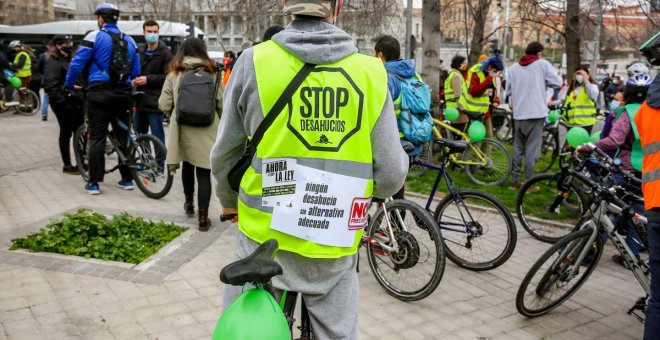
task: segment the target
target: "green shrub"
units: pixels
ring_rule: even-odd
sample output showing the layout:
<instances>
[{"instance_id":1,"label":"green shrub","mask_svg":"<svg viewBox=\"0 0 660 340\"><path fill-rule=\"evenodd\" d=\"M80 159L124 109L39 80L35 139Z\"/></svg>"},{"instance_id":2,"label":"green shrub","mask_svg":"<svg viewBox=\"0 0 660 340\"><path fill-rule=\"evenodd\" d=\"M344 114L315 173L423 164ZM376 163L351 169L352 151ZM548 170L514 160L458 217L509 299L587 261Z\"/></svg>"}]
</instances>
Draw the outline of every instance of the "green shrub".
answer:
<instances>
[{"instance_id":1,"label":"green shrub","mask_svg":"<svg viewBox=\"0 0 660 340\"><path fill-rule=\"evenodd\" d=\"M49 252L115 261L138 264L156 252L163 246L174 239L186 229L170 223L147 221L143 219L130 216L126 213L114 215L111 220L102 215L87 209L80 209L74 214L65 214L61 220L53 221L36 233L23 238L13 239L10 250L22 248L32 252Z\"/></svg>"}]
</instances>

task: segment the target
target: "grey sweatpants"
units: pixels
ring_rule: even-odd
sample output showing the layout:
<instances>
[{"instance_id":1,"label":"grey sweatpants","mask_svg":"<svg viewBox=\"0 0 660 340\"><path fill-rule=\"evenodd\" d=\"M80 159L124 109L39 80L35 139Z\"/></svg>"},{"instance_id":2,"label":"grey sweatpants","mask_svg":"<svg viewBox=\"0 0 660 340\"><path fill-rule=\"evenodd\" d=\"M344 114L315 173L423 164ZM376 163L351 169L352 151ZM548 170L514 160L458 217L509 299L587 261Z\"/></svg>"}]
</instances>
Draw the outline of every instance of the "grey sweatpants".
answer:
<instances>
[{"instance_id":1,"label":"grey sweatpants","mask_svg":"<svg viewBox=\"0 0 660 340\"><path fill-rule=\"evenodd\" d=\"M538 118L540 119L514 120L514 137L513 141L514 147L514 154L512 174L512 183L519 182L522 163L524 156L525 174L525 181L534 175L534 167L540 155L545 118Z\"/></svg>"},{"instance_id":2,"label":"grey sweatpants","mask_svg":"<svg viewBox=\"0 0 660 340\"><path fill-rule=\"evenodd\" d=\"M334 259L321 259L307 258L291 252L279 251L274 259L283 267L283 275L274 277L272 283L276 291L275 295L280 296L282 290L301 293L309 312L315 339L341 339L352 340L358 338L358 299L359 287L356 269L357 263L357 255L350 256ZM244 258L251 254L260 245L239 232L236 247L236 260ZM223 302L223 311L241 294L243 287L226 285Z\"/></svg>"}]
</instances>

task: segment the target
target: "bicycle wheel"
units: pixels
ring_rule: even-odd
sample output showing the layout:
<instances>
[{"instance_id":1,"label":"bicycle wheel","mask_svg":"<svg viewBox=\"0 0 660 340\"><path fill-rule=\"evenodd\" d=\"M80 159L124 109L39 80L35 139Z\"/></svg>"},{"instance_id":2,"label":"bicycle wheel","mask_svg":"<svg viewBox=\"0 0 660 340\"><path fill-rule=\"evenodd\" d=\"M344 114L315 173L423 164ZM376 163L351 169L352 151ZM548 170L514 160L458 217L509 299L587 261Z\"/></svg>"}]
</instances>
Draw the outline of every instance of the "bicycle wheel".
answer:
<instances>
[{"instance_id":1,"label":"bicycle wheel","mask_svg":"<svg viewBox=\"0 0 660 340\"><path fill-rule=\"evenodd\" d=\"M511 142L513 138L513 127L512 120L510 115L506 114L507 115L499 115L491 117L493 126L493 132L495 137L498 141L505 142Z\"/></svg>"},{"instance_id":2,"label":"bicycle wheel","mask_svg":"<svg viewBox=\"0 0 660 340\"><path fill-rule=\"evenodd\" d=\"M431 142L425 143L421 145L422 150L420 154L416 158L425 163L429 164L433 164L433 152ZM422 175L428 171L428 168L420 165L414 165L414 164L409 167L408 176L414 177L418 177Z\"/></svg>"},{"instance_id":3,"label":"bicycle wheel","mask_svg":"<svg viewBox=\"0 0 660 340\"><path fill-rule=\"evenodd\" d=\"M38 95L34 92L29 89L25 88L20 88L15 91L13 96L14 100L19 102L19 105L15 106L16 111L22 115L27 116L31 116L38 112L40 108L40 99Z\"/></svg>"},{"instance_id":4,"label":"bicycle wheel","mask_svg":"<svg viewBox=\"0 0 660 340\"><path fill-rule=\"evenodd\" d=\"M419 205L406 200L396 200L386 203L387 221L382 207L378 209L372 217L365 233L368 240L377 240L376 244L369 242L365 242L368 261L371 269L378 283L385 289L387 293L402 301L414 301L419 300L429 295L436 289L442 278L445 266L445 257L441 236L431 215ZM378 245L378 243L388 246L393 246L393 241L388 231L387 220L391 225L394 237L399 248L398 252L391 252Z\"/></svg>"},{"instance_id":5,"label":"bicycle wheel","mask_svg":"<svg viewBox=\"0 0 660 340\"><path fill-rule=\"evenodd\" d=\"M515 223L512 216L504 205L496 198L486 193L476 190L462 190L446 197L436 207L434 216L442 235L447 257L460 267L476 271L481 271L495 268L506 262L514 251L517 240Z\"/></svg>"},{"instance_id":6,"label":"bicycle wheel","mask_svg":"<svg viewBox=\"0 0 660 340\"><path fill-rule=\"evenodd\" d=\"M478 143L472 143L464 153L462 157L463 162L478 163L478 165L466 164L464 167L466 174L472 182L482 185L491 186L499 185L506 181L510 175L512 170L512 161L510 153L502 143L493 139L487 138ZM485 157L485 163L482 157Z\"/></svg>"},{"instance_id":7,"label":"bicycle wheel","mask_svg":"<svg viewBox=\"0 0 660 340\"><path fill-rule=\"evenodd\" d=\"M164 164L166 153L165 145L157 138L151 135L138 135L131 144L129 150L128 162L135 181L139 189L147 196L151 198L158 199L164 197L170 191L173 181L173 177Z\"/></svg>"},{"instance_id":8,"label":"bicycle wheel","mask_svg":"<svg viewBox=\"0 0 660 340\"><path fill-rule=\"evenodd\" d=\"M556 131L546 129L543 133L542 140L541 151L538 159L535 165L535 174L544 173L551 169L558 157L560 148L559 143L559 137Z\"/></svg>"},{"instance_id":9,"label":"bicycle wheel","mask_svg":"<svg viewBox=\"0 0 660 340\"><path fill-rule=\"evenodd\" d=\"M74 135L73 143L74 153L78 169L82 177L86 182L89 181L89 173L88 150L88 140L89 136L87 132L87 124L83 123L77 130Z\"/></svg>"},{"instance_id":10,"label":"bicycle wheel","mask_svg":"<svg viewBox=\"0 0 660 340\"><path fill-rule=\"evenodd\" d=\"M516 307L519 313L528 317L535 317L543 315L555 308L572 296L588 278L595 268L602 254L603 248L603 243L601 235L596 235L595 241L591 244L587 244L593 229L588 227L572 233L563 238L549 249L539 258L526 275L518 290L516 298ZM586 247L592 248L581 263L575 263L582 251ZM572 277L571 272L577 266L577 273Z\"/></svg>"},{"instance_id":11,"label":"bicycle wheel","mask_svg":"<svg viewBox=\"0 0 660 340\"><path fill-rule=\"evenodd\" d=\"M550 174L540 174L529 179L521 187L516 200L516 210L518 218L522 225L534 238L546 242L555 242L572 231L575 230L585 208L586 200L577 191L559 192L557 180L558 175ZM560 204L555 203L557 199L563 200Z\"/></svg>"}]
</instances>

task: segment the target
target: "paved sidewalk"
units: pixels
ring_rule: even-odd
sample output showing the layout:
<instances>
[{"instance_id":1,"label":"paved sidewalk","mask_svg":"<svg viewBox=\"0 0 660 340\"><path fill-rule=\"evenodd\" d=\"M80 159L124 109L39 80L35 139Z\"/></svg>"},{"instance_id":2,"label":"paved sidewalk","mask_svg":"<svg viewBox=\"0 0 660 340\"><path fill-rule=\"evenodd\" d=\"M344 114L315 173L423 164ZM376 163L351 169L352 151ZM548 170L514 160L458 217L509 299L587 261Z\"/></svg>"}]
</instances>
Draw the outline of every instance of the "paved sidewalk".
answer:
<instances>
[{"instance_id":1,"label":"paved sidewalk","mask_svg":"<svg viewBox=\"0 0 660 340\"><path fill-rule=\"evenodd\" d=\"M86 270L75 269L77 260L47 257L6 251L7 238L0 241L0 339L209 339L219 315L223 290L218 278L219 269L231 261L237 231L234 226L217 222L215 217L213 230L205 235L191 229L187 241L162 260L140 267L127 268L137 272L134 277L124 277L113 270L126 272L126 267L84 262ZM632 275L609 260L615 249L608 246L596 271L571 299L546 316L530 320L519 315L515 308L515 295L520 281L532 264L548 246L531 238L523 229L519 227L517 248L509 261L495 270L475 273L461 269L448 261L443 279L436 291L425 300L409 303L401 302L387 295L373 278L366 261L361 261L360 284L360 335L362 339L640 339L643 325L625 313L643 292ZM161 200L150 200L138 190L127 192L113 185L120 179L117 173L108 174L100 196L90 196L82 191L83 183L80 177L62 174L57 145L57 122L53 119L43 123L39 117L22 117L3 114L0 119L0 235L24 235L37 227L36 223L83 205L107 212L127 210L153 216L169 216L185 225L194 226L196 221L185 217L182 210L183 196L178 174L170 194ZM212 201L211 211L219 211L217 200ZM154 277L140 280L140 274L147 272Z\"/></svg>"}]
</instances>

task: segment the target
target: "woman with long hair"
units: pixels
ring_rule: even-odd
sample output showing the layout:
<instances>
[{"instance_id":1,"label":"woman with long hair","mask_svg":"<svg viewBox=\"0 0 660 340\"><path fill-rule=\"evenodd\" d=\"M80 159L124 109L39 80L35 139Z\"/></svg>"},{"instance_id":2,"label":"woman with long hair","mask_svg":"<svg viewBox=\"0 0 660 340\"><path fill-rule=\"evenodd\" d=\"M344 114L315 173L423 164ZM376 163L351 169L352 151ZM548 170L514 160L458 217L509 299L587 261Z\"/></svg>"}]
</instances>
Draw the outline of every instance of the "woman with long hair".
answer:
<instances>
[{"instance_id":1,"label":"woman with long hair","mask_svg":"<svg viewBox=\"0 0 660 340\"><path fill-rule=\"evenodd\" d=\"M83 102L80 93L76 91L73 92L65 91L64 84L69 65L73 52L72 38L70 36L58 35L51 40L52 47L47 58L44 63L43 87L49 98L49 104L57 119L60 128L59 137L59 147L63 164L63 172L69 174L78 174L77 167L71 164L70 144L73 134L83 122L84 119L82 109Z\"/></svg>"},{"instance_id":2,"label":"woman with long hair","mask_svg":"<svg viewBox=\"0 0 660 340\"><path fill-rule=\"evenodd\" d=\"M170 170L176 170L182 163L182 179L185 197L184 210L190 216L195 215L194 201L195 181L197 177L198 221L200 231L207 231L211 224L208 214L208 209L211 197L211 174L209 157L216 138L222 107L222 88L218 89L215 100L216 104L216 112L213 123L209 126L199 127L187 125L179 125L176 118L179 93L182 74L189 70L201 68L213 74L214 83L218 83L219 69L215 62L209 58L206 48L202 40L195 38L188 38L183 43L180 49L171 62L159 101L159 107L170 119L167 147L166 163Z\"/></svg>"}]
</instances>

